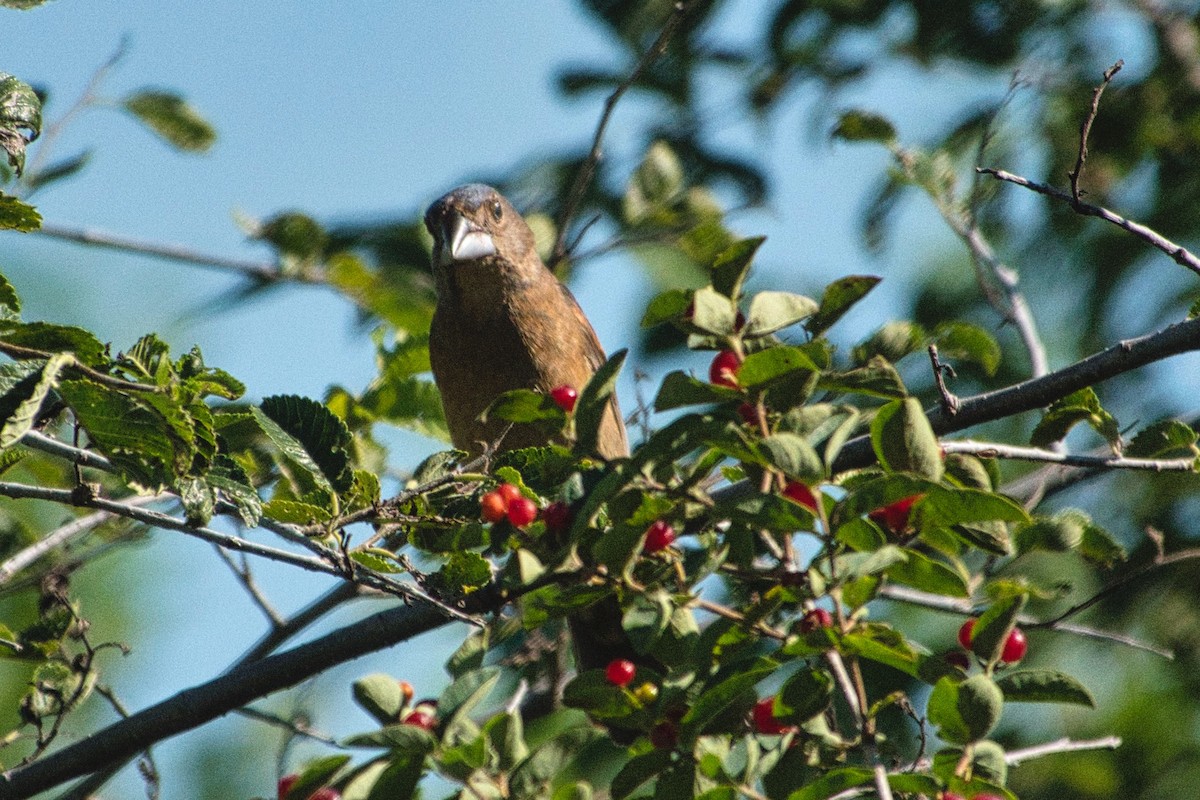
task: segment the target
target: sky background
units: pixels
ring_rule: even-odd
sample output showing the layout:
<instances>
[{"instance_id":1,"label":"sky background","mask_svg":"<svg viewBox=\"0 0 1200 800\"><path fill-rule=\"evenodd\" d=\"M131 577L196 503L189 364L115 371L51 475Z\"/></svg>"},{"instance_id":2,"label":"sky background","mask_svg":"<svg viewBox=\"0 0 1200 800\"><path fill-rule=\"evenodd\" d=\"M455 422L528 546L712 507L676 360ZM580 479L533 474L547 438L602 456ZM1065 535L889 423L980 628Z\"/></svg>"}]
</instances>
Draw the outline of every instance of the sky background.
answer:
<instances>
[{"instance_id":1,"label":"sky background","mask_svg":"<svg viewBox=\"0 0 1200 800\"><path fill-rule=\"evenodd\" d=\"M604 98L562 99L552 79L557 68L587 62L624 66L597 23L569 2L244 2L236 0L167 4L154 0L113 3L58 0L31 12L0 11L6 43L0 69L50 91L47 122L56 120L124 40L126 53L99 91L114 100L144 86L164 87L184 94L217 129L219 142L204 156L178 154L115 109L95 108L77 118L54 143L54 159L95 150L86 171L33 197L47 222L90 227L231 257L268 258L267 248L246 241L233 214L263 217L294 208L326 222L387 215L419 215L429 202L457 184L497 174L589 141ZM250 398L290 392L320 398L331 383L359 389L372 377L374 348L348 304L320 288L289 287L227 310L207 307L238 281L217 271L6 232L0 235L0 267L25 301L25 318L83 325L120 348L155 330L179 353L198 343L207 361L246 381ZM858 243L857 216L888 161L881 149L833 145L809 120L819 98L798 93L766 122L744 121L733 107L733 85L711 76L719 143L735 153L756 154L771 168L772 192L768 207L734 217L738 233L770 237L759 258L758 285L817 295L828 280L853 273L883 274L886 283L846 320L851 340L889 317L913 264L871 258ZM176 533L157 532L149 544L127 551L80 578L85 598L88 583L137 587L111 602L138 621L118 634L135 649L106 676L129 707L136 710L219 673L263 632L264 622L208 547ZM1006 85L947 70L921 76L899 68L838 99L843 106L865 105L893 118L907 141L930 137L974 99L999 99ZM320 709L316 726L342 735L371 725L348 701L349 680L376 670L413 681L420 695L437 695L445 681L440 666L461 632L447 629L334 671L298 694ZM629 262L616 256L589 262L572 285L609 351L632 343L649 288ZM186 767L213 757L212 744L267 734L256 724L232 717L157 748L165 798L190 797ZM265 566L258 573L266 592L286 613L328 588L318 577ZM914 207L900 217L907 253L919 253L949 239L927 210ZM631 97L611 122L610 157L632 169L631 134L645 110ZM761 2L730 2L712 35L723 41L744 41L761 13ZM273 793L276 764L267 762L229 779L242 796ZM438 444L409 437L392 459L409 467ZM140 781L128 770L104 795L141 797ZM634 407L628 368L621 390L624 407ZM658 374L677 364L631 364ZM708 359L699 355L684 364L700 370Z\"/></svg>"}]
</instances>

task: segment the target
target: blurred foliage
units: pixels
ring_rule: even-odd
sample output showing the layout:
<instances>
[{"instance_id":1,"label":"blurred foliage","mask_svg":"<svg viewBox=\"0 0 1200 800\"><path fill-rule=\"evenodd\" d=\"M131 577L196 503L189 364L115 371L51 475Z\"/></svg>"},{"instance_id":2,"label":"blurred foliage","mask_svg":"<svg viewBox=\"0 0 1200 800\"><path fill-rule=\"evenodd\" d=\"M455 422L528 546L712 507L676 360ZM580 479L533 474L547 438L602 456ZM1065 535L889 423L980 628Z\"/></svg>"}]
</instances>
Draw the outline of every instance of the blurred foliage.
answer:
<instances>
[{"instance_id":1,"label":"blurred foliage","mask_svg":"<svg viewBox=\"0 0 1200 800\"><path fill-rule=\"evenodd\" d=\"M976 229L1021 276L1055 364L1066 364L1131 335L1129 306L1154 327L1180 320L1200 297L1194 277L1128 234L1044 197L1030 205L1022 190L975 175L975 165L1006 168L1063 188L1079 154L1079 126L1103 70L1121 57L1131 64L1106 91L1091 133L1082 182L1086 201L1108 206L1185 245L1200 241L1200 53L1196 2L808 0L757 3L753 35L731 44L724 34L734 3L693 0L662 58L651 62L631 88L650 111L632 137L641 155L638 165L602 162L564 236L577 246L557 271L584 268L591 253L622 248L644 269L657 290L641 345L646 348L714 347L734 335L749 353L746 376L762 375L759 399L781 410L817 392L866 395L881 462L922 474L934 461L912 405L891 399L907 390L929 404L936 397L921 353L933 341L962 374L951 386L959 394L1011 384L1029 374L1029 358L1010 326L986 333L1004 321L982 291L966 247L915 256L937 267L917 276L911 306L843 355L819 337L874 284L863 275L832 285L818 306L777 296L739 307L730 272L748 266L754 251L726 228L725 210L769 201L777 166L717 145L722 119L780 117L800 98L819 97L810 126L862 147L885 147L895 160L862 212L864 242L889 257L906 242L899 215L905 203L930 203L950 225ZM415 217L326 224L291 209L247 226L253 236L274 247L280 274L251 288L260 292L291 279L328 283L354 304L378 346L379 376L364 388L331 387L325 409L301 398L277 398L260 409L221 405L210 413L205 396L235 399L241 386L193 352L173 359L152 335L116 357L84 331L21 321L14 291L0 286L3 340L34 349L0 376L9 407L0 445L42 425L65 405L129 481L179 491L191 520L206 520L224 497L248 523L258 517L258 489L271 485L267 515L312 524L375 503L386 455L371 432L376 424L398 425L445 438L424 342L433 304L426 234ZM1082 645L1062 634L1034 638L1040 664L1068 663L1078 675L1103 674L1109 686L1088 716L1036 717L1037 724L1002 724L993 736L1010 749L1060 736L1121 735L1123 748L1036 760L1010 772L1009 787L1023 799L1186 796L1200 781L1200 756L1195 747L1200 582L1187 564L1125 586L1079 620L1175 650L1174 661L1107 643ZM1095 588L1093 573L1063 564L1063 539L1102 563L1099 524L1129 549L1133 565L1195 544L1196 475L1158 476L1126 473L1057 488L1017 540L1023 576L1042 576L1025 612L1044 619ZM1070 443L1109 447L1130 444L1127 424L1144 431L1143 451L1195 447L1189 429L1154 424L1169 415L1197 416L1176 385L1151 383L1135 372L1059 402L1038 423L1023 416L988 428L996 440L1056 442L1075 426ZM899 69L930 83L921 102L938 105L937 75L948 67L1012 89L990 107L964 109L939 138L913 143L890 120L887 105L842 113L841 97ZM24 158L41 125L40 102L20 79L0 74L0 142L7 154L0 227L28 231L41 222L27 194L50 182L86 174L87 154L47 164ZM623 83L674 11L669 0L580 0L613 45L604 64L568 64L553 79L564 96L599 101ZM787 438L751 447L731 431L734 395L677 372L657 398L660 409L723 403L716 452L740 461L732 476L773 469L810 480L824 459ZM546 253L591 142L496 173L492 182L522 203ZM154 90L132 95L122 107L178 149L203 149L214 135L198 113L173 93ZM0 515L4 554L19 551L59 521L55 505L23 502ZM881 664L866 668L871 697L919 686L915 673L898 680L909 653L871 626ZM4 616L15 633L30 630L62 604L34 608L47 589L32 578L5 588L29 600ZM909 568L886 564L889 578L953 596L956 576L909 555ZM71 485L71 474L50 460L30 457L8 465L6 476L24 483ZM575 704L645 721L585 679ZM897 754L915 745L909 719L889 712L878 718ZM71 374L77 362L112 377L155 387L146 397ZM883 504L898 502L913 486L899 481L881 489L850 483L849 509L859 491ZM1114 22L1144 35L1137 53L1107 51ZM634 534L653 498L627 487L625 523ZM544 454L518 467L539 491L555 490ZM518 736L498 725L486 731L501 760L518 757ZM1011 546L985 525L961 536L998 556ZM712 115L714 74L738 86L737 102ZM861 549L879 548L884 532L865 523L843 531ZM86 541L95 550L142 533L127 526L96 531ZM462 589L476 579L478 563L462 556L445 571ZM758 524L788 527L794 507L755 509ZM939 615L902 609L895 625L939 626ZM778 424L827 446L798 414L771 420ZM811 341L765 337L803 318ZM848 590L869 599L877 573L865 568ZM54 562L52 573L68 573L92 552L84 548ZM762 327L764 338L734 330L739 309ZM452 551L464 545L425 530L430 551ZM1138 302L1146 286L1166 287L1156 309ZM952 525L927 501L925 515L931 530ZM74 634L56 617L55 640L70 650ZM476 550L494 545L478 525L468 531ZM128 429L147 434L137 447L121 446ZM885 444L894 426L907 432L899 449ZM386 567L386 553L361 556L368 567ZM409 745L432 748L433 740L405 731ZM61 692L73 676L59 675L43 687ZM595 246L592 225L614 237ZM121 492L127 482L113 480L103 492ZM1018 478L1021 468L1005 465L1004 478ZM1134 410L1121 420L1104 408ZM726 686L730 702L747 699Z\"/></svg>"}]
</instances>

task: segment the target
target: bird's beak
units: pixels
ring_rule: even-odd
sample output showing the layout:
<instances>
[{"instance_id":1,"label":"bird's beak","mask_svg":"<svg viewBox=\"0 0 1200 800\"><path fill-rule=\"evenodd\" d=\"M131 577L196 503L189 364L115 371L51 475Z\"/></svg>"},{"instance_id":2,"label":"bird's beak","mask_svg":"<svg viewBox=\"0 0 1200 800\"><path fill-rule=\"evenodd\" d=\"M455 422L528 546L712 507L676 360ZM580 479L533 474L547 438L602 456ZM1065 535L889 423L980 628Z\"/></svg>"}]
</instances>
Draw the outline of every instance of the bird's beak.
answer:
<instances>
[{"instance_id":1,"label":"bird's beak","mask_svg":"<svg viewBox=\"0 0 1200 800\"><path fill-rule=\"evenodd\" d=\"M443 245L439 252L439 260L443 267L455 262L473 261L497 253L493 239L485 230L458 213L450 213L447 217L444 230Z\"/></svg>"}]
</instances>

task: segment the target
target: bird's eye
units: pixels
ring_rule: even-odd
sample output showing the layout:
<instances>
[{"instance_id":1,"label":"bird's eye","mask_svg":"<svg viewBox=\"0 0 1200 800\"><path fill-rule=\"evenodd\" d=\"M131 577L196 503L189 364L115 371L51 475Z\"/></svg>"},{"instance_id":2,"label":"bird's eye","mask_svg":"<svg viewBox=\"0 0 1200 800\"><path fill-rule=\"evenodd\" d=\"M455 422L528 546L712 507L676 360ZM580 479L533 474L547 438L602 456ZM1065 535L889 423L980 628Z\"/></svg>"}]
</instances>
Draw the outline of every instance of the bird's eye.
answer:
<instances>
[{"instance_id":1,"label":"bird's eye","mask_svg":"<svg viewBox=\"0 0 1200 800\"><path fill-rule=\"evenodd\" d=\"M491 205L491 214L494 220L498 221L502 218L503 212L503 208L500 202L494 201Z\"/></svg>"}]
</instances>

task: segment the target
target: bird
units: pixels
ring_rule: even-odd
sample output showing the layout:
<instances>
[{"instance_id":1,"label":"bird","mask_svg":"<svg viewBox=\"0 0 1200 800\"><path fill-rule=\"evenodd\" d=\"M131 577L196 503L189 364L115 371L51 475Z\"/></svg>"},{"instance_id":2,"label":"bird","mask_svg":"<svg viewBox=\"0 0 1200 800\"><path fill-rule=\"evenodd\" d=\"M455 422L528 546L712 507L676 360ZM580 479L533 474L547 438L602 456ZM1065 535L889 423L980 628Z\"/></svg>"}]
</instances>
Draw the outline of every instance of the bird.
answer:
<instances>
[{"instance_id":1,"label":"bird","mask_svg":"<svg viewBox=\"0 0 1200 800\"><path fill-rule=\"evenodd\" d=\"M482 420L481 414L506 390L530 389L546 393L564 385L580 391L606 358L595 331L568 288L555 277L538 256L534 234L522 216L495 188L481 184L467 184L452 190L430 206L423 220L434 240L432 259L437 299L429 336L429 353L434 380L439 389L453 446L476 456L498 441L501 451L548 444L545 429L535 425L510 425L501 419ZM614 395L601 422L595 455L610 460L629 454L626 429Z\"/></svg>"},{"instance_id":2,"label":"bird","mask_svg":"<svg viewBox=\"0 0 1200 800\"><path fill-rule=\"evenodd\" d=\"M537 252L534 234L521 214L495 188L474 182L454 189L431 204L423 220L433 239L432 262L437 299L429 336L431 371L440 393L452 444L474 456L496 447L497 452L548 444L547 429L533 425L511 425L502 420L482 419L481 414L505 391L527 388L547 393L563 385L580 390L605 361L605 353L593 328L568 288L546 267ZM614 658L638 659L621 628L621 608L612 596L575 613L569 620L578 670L601 668ZM614 394L602 418L594 455L610 461L629 455L627 431Z\"/></svg>"}]
</instances>

